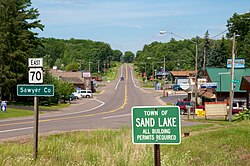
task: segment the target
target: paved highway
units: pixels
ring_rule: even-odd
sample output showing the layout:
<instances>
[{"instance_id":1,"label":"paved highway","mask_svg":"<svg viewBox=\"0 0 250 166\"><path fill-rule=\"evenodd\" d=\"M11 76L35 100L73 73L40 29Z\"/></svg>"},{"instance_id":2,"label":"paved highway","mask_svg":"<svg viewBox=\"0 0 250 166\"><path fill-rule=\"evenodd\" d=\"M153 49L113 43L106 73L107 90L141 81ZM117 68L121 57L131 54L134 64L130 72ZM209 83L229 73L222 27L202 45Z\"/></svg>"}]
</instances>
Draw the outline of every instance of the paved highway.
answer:
<instances>
[{"instance_id":1,"label":"paved highway","mask_svg":"<svg viewBox=\"0 0 250 166\"><path fill-rule=\"evenodd\" d=\"M119 75L114 81L108 83L101 94L94 95L94 98L89 99L81 99L76 102L69 107L56 112L43 114L39 118L39 133L55 133L67 131L81 130L85 130L109 128L119 128L123 126L131 126L131 118L130 111L133 106L150 106L164 105L164 103L153 94L146 91L140 88L138 82L134 77L133 70L131 66L125 64L120 68ZM33 132L33 117L26 117L24 118L15 118L4 120L0 120L0 139L13 138L19 138L25 136L32 136ZM124 81L120 81L120 76L124 76Z\"/></svg>"}]
</instances>

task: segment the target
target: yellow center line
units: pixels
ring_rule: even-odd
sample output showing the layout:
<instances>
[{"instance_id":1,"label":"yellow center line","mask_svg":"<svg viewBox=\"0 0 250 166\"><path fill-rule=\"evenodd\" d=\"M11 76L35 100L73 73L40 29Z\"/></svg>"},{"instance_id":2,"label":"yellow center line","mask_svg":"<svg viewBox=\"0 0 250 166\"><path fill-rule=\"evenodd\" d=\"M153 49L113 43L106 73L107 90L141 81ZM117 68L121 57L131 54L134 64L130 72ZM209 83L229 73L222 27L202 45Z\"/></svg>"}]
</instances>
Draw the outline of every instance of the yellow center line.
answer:
<instances>
[{"instance_id":1,"label":"yellow center line","mask_svg":"<svg viewBox=\"0 0 250 166\"><path fill-rule=\"evenodd\" d=\"M95 113L82 115L67 117L60 118L56 118L45 120L39 120L40 123L48 122L53 121L63 120L70 119L78 118L83 117L90 117L100 115L106 114L113 113L119 110L124 108L127 103L127 85L125 85L125 89L124 98L123 104L120 107L110 111L102 112ZM0 127L7 126L16 125L25 124L29 124L33 123L33 121L29 121L27 122L22 122L7 124L0 125ZM128 78L127 65L126 67L126 79Z\"/></svg>"}]
</instances>

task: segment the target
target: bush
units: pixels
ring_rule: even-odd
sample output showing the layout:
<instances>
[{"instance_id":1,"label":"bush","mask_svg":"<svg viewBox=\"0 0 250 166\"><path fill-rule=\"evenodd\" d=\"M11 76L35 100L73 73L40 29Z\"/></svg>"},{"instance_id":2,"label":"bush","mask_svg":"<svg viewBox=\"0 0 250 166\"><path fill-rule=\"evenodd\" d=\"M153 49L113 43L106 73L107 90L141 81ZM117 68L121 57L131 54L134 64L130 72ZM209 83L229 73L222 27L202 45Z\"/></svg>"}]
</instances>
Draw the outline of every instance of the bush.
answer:
<instances>
[{"instance_id":1,"label":"bush","mask_svg":"<svg viewBox=\"0 0 250 166\"><path fill-rule=\"evenodd\" d=\"M236 120L240 120L238 121L245 120L250 120L250 111L249 110L245 108L244 111L240 112L239 113L239 114Z\"/></svg>"}]
</instances>

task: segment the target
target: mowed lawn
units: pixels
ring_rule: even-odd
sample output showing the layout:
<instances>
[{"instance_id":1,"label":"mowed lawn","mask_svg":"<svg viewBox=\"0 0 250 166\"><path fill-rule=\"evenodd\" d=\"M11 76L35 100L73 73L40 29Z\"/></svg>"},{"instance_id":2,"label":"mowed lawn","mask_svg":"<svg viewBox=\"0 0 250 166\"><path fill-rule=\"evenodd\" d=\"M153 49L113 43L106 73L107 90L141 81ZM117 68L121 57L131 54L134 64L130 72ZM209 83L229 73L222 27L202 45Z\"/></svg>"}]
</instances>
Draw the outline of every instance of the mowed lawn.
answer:
<instances>
[{"instance_id":1,"label":"mowed lawn","mask_svg":"<svg viewBox=\"0 0 250 166\"><path fill-rule=\"evenodd\" d=\"M34 111L33 108L33 106L30 106L30 108L28 110L16 108L8 108L7 106L7 110L5 112L1 111L0 112L0 119L4 119L18 117L32 116ZM44 110L52 111L56 111L63 108L70 106L70 104L68 103L62 103L64 104L60 104L52 106L39 106L39 113L42 114L44 113Z\"/></svg>"},{"instance_id":2,"label":"mowed lawn","mask_svg":"<svg viewBox=\"0 0 250 166\"><path fill-rule=\"evenodd\" d=\"M14 117L20 117L29 116L33 115L33 110L27 110L12 108L7 108L7 110L5 112L1 111L0 112L0 119L4 119Z\"/></svg>"},{"instance_id":3,"label":"mowed lawn","mask_svg":"<svg viewBox=\"0 0 250 166\"><path fill-rule=\"evenodd\" d=\"M12 165L24 166L28 165L49 166L74 165L93 166L150 166L154 165L153 150L153 145L136 145L132 144L131 129L127 127L119 130L107 130L79 131L40 137L39 139L38 158L35 162L32 157L33 138L12 142L4 142L0 143L0 157L1 165L7 166ZM184 166L189 165L199 166L202 165L209 166L213 165L220 166L245 166L250 165L250 121L232 122L207 121L204 124L191 127L182 127L182 133L190 131L190 137L183 137L180 145L161 145L161 161L162 165Z\"/></svg>"}]
</instances>

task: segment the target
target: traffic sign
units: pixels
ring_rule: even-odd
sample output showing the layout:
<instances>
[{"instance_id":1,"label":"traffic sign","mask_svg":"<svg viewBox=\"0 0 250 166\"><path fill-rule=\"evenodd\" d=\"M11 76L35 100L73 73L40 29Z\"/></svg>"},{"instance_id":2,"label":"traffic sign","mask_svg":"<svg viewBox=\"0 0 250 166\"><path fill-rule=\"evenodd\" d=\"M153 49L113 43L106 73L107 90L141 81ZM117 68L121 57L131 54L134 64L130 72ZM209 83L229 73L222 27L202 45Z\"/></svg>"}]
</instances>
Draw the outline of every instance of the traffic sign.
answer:
<instances>
[{"instance_id":1,"label":"traffic sign","mask_svg":"<svg viewBox=\"0 0 250 166\"><path fill-rule=\"evenodd\" d=\"M24 84L20 84L18 85L17 86L17 95L20 96L54 96L54 85L44 85L46 84L40 85L34 85Z\"/></svg>"},{"instance_id":2,"label":"traffic sign","mask_svg":"<svg viewBox=\"0 0 250 166\"><path fill-rule=\"evenodd\" d=\"M42 68L29 68L29 83L37 84L38 83L43 83L43 72Z\"/></svg>"},{"instance_id":3,"label":"traffic sign","mask_svg":"<svg viewBox=\"0 0 250 166\"><path fill-rule=\"evenodd\" d=\"M230 80L231 82L236 83L240 83L240 80Z\"/></svg>"},{"instance_id":4,"label":"traffic sign","mask_svg":"<svg viewBox=\"0 0 250 166\"><path fill-rule=\"evenodd\" d=\"M28 67L31 68L31 67L38 68L43 68L43 58L28 58Z\"/></svg>"},{"instance_id":5,"label":"traffic sign","mask_svg":"<svg viewBox=\"0 0 250 166\"><path fill-rule=\"evenodd\" d=\"M131 112L132 120L132 140L134 144L180 144L181 142L181 127L180 110L178 106L138 106L131 109L132 113Z\"/></svg>"}]
</instances>

